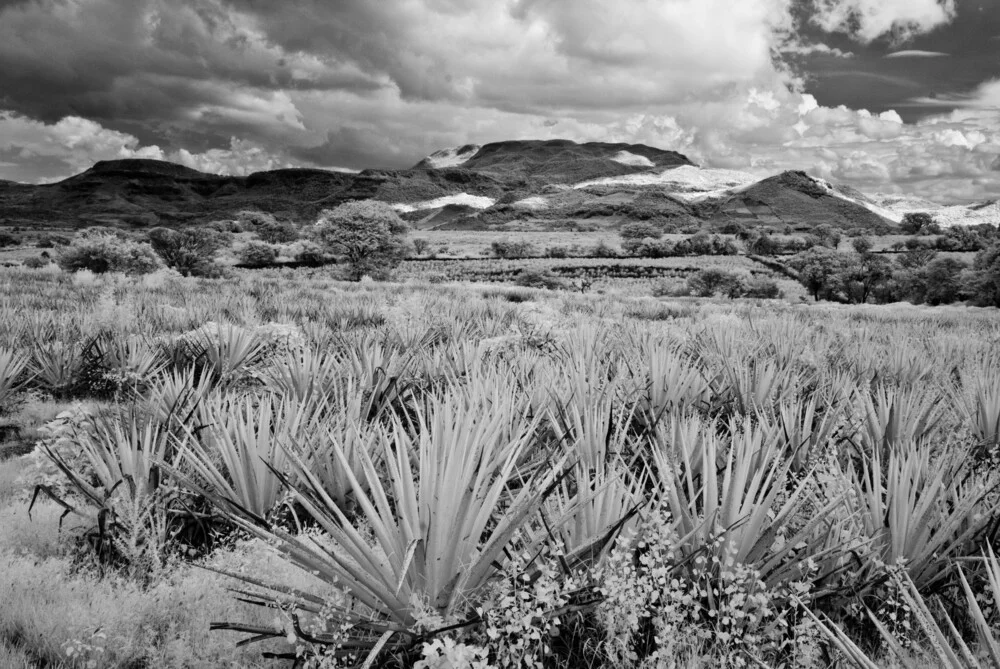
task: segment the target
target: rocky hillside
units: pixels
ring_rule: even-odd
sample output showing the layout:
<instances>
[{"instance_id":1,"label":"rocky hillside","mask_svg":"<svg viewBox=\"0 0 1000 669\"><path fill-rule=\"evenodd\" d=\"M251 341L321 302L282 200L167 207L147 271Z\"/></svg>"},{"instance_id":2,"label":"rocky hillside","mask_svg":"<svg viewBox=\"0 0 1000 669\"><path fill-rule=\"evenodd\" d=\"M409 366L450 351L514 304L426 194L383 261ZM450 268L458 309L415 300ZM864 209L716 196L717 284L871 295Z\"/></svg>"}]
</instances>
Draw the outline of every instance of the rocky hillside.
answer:
<instances>
[{"instance_id":1,"label":"rocky hillside","mask_svg":"<svg viewBox=\"0 0 1000 669\"><path fill-rule=\"evenodd\" d=\"M102 161L83 173L57 183L38 186L0 182L0 224L79 227L94 224L135 226L196 224L234 217L240 210L257 209L294 221L311 221L323 210L354 199L376 199L390 203L415 227L422 229L573 229L614 228L627 221L648 220L680 228L725 226L735 222L803 230L825 223L842 228L888 229L902 218L893 209L858 192L833 185L800 172L788 172L761 180L744 172L698 168L680 153L639 145L554 140L501 142L440 150L406 170L370 170L348 173L309 169L284 169L237 177L208 174L166 162L146 160Z\"/></svg>"}]
</instances>

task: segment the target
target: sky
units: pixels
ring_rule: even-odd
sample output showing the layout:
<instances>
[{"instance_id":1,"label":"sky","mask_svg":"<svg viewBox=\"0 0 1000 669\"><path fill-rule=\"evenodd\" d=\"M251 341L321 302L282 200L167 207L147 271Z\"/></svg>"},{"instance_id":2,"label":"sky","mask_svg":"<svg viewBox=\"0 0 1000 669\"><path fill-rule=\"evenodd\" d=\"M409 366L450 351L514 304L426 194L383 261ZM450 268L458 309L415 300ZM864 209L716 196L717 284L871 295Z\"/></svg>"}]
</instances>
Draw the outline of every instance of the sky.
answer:
<instances>
[{"instance_id":1,"label":"sky","mask_svg":"<svg viewBox=\"0 0 1000 669\"><path fill-rule=\"evenodd\" d=\"M946 203L1000 199L1000 0L280 0L0 0L0 179L37 183L54 181L80 172L99 160L134 157L165 159L209 172L239 174L294 165L330 169L407 168L437 149L499 140L556 138L641 143L682 152L698 164L769 175L792 168L869 192L909 194Z\"/></svg>"}]
</instances>

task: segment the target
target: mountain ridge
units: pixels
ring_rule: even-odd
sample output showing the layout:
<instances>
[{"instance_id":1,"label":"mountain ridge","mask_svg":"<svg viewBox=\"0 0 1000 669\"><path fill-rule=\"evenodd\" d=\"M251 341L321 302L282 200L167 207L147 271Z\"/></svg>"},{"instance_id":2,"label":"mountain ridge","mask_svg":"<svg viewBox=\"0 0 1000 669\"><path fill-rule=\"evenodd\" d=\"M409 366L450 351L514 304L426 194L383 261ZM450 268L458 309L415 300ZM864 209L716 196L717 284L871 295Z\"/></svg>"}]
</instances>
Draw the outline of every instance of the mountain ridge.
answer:
<instances>
[{"instance_id":1,"label":"mountain ridge","mask_svg":"<svg viewBox=\"0 0 1000 669\"><path fill-rule=\"evenodd\" d=\"M92 225L188 225L233 218L241 210L260 210L289 221L310 221L323 210L354 199L377 199L388 203L419 228L578 230L581 226L614 228L631 220L648 220L669 226L721 228L735 224L806 230L826 222L842 229L862 228L877 233L895 226L902 217L886 204L848 187L837 186L799 171L789 171L761 179L748 173L699 167L681 153L641 144L596 142L578 143L568 140L512 140L438 150L409 169L370 169L355 173L308 168L288 168L235 176L212 174L174 163L144 159L101 160L89 169L54 184L34 185L0 181L0 223L10 225L81 227Z\"/></svg>"}]
</instances>

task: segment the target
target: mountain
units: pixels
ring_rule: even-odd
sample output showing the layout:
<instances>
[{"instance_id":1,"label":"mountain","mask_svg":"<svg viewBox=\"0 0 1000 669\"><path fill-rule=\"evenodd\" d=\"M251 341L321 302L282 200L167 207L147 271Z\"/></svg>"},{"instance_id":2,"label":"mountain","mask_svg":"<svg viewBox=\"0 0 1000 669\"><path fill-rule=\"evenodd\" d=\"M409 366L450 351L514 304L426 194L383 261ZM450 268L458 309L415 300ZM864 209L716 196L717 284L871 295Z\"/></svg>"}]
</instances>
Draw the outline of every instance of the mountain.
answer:
<instances>
[{"instance_id":1,"label":"mountain","mask_svg":"<svg viewBox=\"0 0 1000 669\"><path fill-rule=\"evenodd\" d=\"M805 230L826 223L844 229L886 230L903 217L891 203L794 171L762 179L741 171L698 168L682 154L639 144L521 140L458 147L435 152L408 170L373 169L349 173L310 169L285 169L255 173L244 177L214 175L163 161L129 159L99 162L87 171L54 184L31 185L0 182L0 224L79 227L91 225L185 225L234 218L238 212L251 209L269 212L285 220L313 221L321 211L351 200L374 199L389 203L417 229L480 229L535 230L613 229L630 220L649 220L679 229L702 227L718 228L736 223Z\"/></svg>"}]
</instances>

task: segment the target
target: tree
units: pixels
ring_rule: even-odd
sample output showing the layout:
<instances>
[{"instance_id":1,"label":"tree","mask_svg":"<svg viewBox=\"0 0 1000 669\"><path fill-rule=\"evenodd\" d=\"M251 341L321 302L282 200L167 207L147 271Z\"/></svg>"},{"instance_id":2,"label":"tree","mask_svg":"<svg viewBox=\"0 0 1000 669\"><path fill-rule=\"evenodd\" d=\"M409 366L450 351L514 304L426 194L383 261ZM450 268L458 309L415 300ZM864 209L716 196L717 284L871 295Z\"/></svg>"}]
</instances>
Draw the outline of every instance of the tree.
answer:
<instances>
[{"instance_id":1,"label":"tree","mask_svg":"<svg viewBox=\"0 0 1000 669\"><path fill-rule=\"evenodd\" d=\"M98 230L90 229L81 234L58 255L57 262L64 271L88 270L95 273L118 272L129 274L144 274L152 272L162 267L162 262L149 244L142 243Z\"/></svg>"},{"instance_id":2,"label":"tree","mask_svg":"<svg viewBox=\"0 0 1000 669\"><path fill-rule=\"evenodd\" d=\"M426 254L430 247L430 243L427 239L421 238L416 238L412 240L414 252L417 256L421 256Z\"/></svg>"},{"instance_id":3,"label":"tree","mask_svg":"<svg viewBox=\"0 0 1000 669\"><path fill-rule=\"evenodd\" d=\"M868 252L856 254L853 258L845 257L839 280L850 300L860 303L866 303L876 289L892 278L892 265L889 260L878 254Z\"/></svg>"},{"instance_id":4,"label":"tree","mask_svg":"<svg viewBox=\"0 0 1000 669\"><path fill-rule=\"evenodd\" d=\"M633 239L641 240L644 239L660 239L664 233L661 228L653 224L645 222L631 222L621 227L620 235L624 240Z\"/></svg>"},{"instance_id":5,"label":"tree","mask_svg":"<svg viewBox=\"0 0 1000 669\"><path fill-rule=\"evenodd\" d=\"M332 210L323 211L316 225L316 237L329 252L343 259L348 265L348 274L356 281L366 275L378 279L388 278L392 271L405 257L408 226L388 204L372 200L347 202Z\"/></svg>"},{"instance_id":6,"label":"tree","mask_svg":"<svg viewBox=\"0 0 1000 669\"><path fill-rule=\"evenodd\" d=\"M239 258L242 264L252 266L262 267L273 264L278 257L279 253L277 246L258 240L251 240L243 246L239 253Z\"/></svg>"},{"instance_id":7,"label":"tree","mask_svg":"<svg viewBox=\"0 0 1000 669\"><path fill-rule=\"evenodd\" d=\"M167 265L179 271L182 275L207 277L220 275L220 269L213 261L214 254L225 242L222 234L213 229L189 228L178 230L167 228L154 228L148 232L149 242L153 249Z\"/></svg>"},{"instance_id":8,"label":"tree","mask_svg":"<svg viewBox=\"0 0 1000 669\"><path fill-rule=\"evenodd\" d=\"M972 269L966 276L966 289L971 295L974 302L981 306L995 306L1000 307L1000 241L976 254Z\"/></svg>"},{"instance_id":9,"label":"tree","mask_svg":"<svg viewBox=\"0 0 1000 669\"><path fill-rule=\"evenodd\" d=\"M900 230L905 234L917 235L927 231L935 223L932 217L929 213L921 212L911 212L905 214L900 225Z\"/></svg>"},{"instance_id":10,"label":"tree","mask_svg":"<svg viewBox=\"0 0 1000 669\"><path fill-rule=\"evenodd\" d=\"M838 286L838 280L845 264L845 257L838 252L824 246L817 246L795 256L789 261L789 265L799 272L800 280L817 302L821 297L831 297Z\"/></svg>"},{"instance_id":11,"label":"tree","mask_svg":"<svg viewBox=\"0 0 1000 669\"><path fill-rule=\"evenodd\" d=\"M959 259L947 257L941 257L933 260L922 270L923 282L925 289L925 301L931 305L948 304L958 301L962 296L962 273L968 269L968 265Z\"/></svg>"},{"instance_id":12,"label":"tree","mask_svg":"<svg viewBox=\"0 0 1000 669\"><path fill-rule=\"evenodd\" d=\"M285 244L293 242L299 239L299 232L293 224L285 222L274 221L261 224L254 229L261 240L273 244Z\"/></svg>"},{"instance_id":13,"label":"tree","mask_svg":"<svg viewBox=\"0 0 1000 669\"><path fill-rule=\"evenodd\" d=\"M734 273L719 269L702 269L688 278L687 285L691 292L697 296L710 297L717 294L721 294L727 297L734 298L743 296L746 291L746 287L744 278Z\"/></svg>"}]
</instances>

